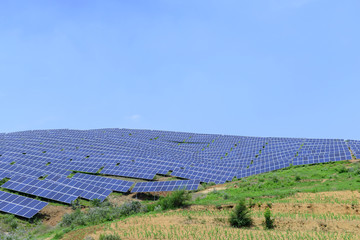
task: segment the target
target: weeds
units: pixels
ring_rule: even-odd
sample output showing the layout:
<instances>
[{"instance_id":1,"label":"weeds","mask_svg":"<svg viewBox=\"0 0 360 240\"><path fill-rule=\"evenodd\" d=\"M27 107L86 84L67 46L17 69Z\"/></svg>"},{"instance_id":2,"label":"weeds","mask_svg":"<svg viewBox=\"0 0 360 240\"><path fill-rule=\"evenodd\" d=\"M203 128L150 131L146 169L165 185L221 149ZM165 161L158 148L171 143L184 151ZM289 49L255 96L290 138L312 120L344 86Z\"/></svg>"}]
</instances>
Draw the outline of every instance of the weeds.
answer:
<instances>
[{"instance_id":1,"label":"weeds","mask_svg":"<svg viewBox=\"0 0 360 240\"><path fill-rule=\"evenodd\" d=\"M121 240L120 236L117 234L101 234L99 238L99 240Z\"/></svg>"},{"instance_id":2,"label":"weeds","mask_svg":"<svg viewBox=\"0 0 360 240\"><path fill-rule=\"evenodd\" d=\"M265 223L265 228L268 229L273 229L274 227L274 221L271 217L271 213L270 208L266 208L265 213L264 211Z\"/></svg>"}]
</instances>

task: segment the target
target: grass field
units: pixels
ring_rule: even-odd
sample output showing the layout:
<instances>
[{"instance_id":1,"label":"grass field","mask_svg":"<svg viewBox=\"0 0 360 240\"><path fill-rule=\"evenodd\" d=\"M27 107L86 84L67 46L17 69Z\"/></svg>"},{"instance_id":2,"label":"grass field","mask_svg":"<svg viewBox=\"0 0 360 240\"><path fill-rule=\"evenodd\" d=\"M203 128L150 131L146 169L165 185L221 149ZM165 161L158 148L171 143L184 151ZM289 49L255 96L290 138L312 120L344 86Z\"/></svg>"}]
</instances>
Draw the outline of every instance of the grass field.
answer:
<instances>
[{"instance_id":1,"label":"grass field","mask_svg":"<svg viewBox=\"0 0 360 240\"><path fill-rule=\"evenodd\" d=\"M249 177L220 185L203 185L200 191L191 193L192 197L187 207L173 210L162 210L156 207L159 201L143 200L142 205L152 205L151 212L132 212L126 215L118 215L109 221L105 218L98 218L95 226L91 220L66 226L62 225L49 226L41 215L32 223L0 213L0 230L4 239L6 234L14 234L12 239L25 234L30 239L99 239L101 234L118 234L121 239L359 239L360 233L360 163L356 161L344 161L338 162L304 166L295 166L285 169ZM229 216L235 206L241 199L245 199L254 221L253 227L240 229L231 227L228 221ZM276 228L267 231L264 226L264 212L266 208L270 209ZM129 200L129 196L118 194L110 197ZM88 215L84 215L84 219L90 219ZM68 206L68 213L73 212ZM50 205L55 208L60 206ZM86 212L88 208L81 211Z\"/></svg>"}]
</instances>

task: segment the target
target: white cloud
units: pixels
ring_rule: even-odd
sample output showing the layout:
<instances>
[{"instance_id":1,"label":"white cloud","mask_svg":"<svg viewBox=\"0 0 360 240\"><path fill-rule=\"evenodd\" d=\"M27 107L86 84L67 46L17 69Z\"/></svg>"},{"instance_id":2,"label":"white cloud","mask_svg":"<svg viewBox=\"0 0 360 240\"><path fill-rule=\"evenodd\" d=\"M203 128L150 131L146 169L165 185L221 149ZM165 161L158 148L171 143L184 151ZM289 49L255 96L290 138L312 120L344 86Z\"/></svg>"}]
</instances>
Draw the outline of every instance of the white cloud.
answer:
<instances>
[{"instance_id":1,"label":"white cloud","mask_svg":"<svg viewBox=\"0 0 360 240\"><path fill-rule=\"evenodd\" d=\"M140 119L141 117L141 115L137 114L135 114L129 117L129 118L134 121L136 121Z\"/></svg>"}]
</instances>

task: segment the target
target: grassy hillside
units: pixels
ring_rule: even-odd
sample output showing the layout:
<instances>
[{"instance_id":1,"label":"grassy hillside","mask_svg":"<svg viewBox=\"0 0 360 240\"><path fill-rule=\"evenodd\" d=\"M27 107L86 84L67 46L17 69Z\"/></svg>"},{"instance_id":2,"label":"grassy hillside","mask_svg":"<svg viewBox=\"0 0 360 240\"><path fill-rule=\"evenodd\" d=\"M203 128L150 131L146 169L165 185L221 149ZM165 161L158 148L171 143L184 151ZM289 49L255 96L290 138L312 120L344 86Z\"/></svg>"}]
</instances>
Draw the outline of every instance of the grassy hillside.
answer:
<instances>
[{"instance_id":1,"label":"grassy hillside","mask_svg":"<svg viewBox=\"0 0 360 240\"><path fill-rule=\"evenodd\" d=\"M249 177L219 186L214 186L214 191L204 197L199 196L192 204L211 205L235 203L241 199L246 198L251 199L255 202L259 201L264 202L270 201L275 202L285 197L302 192L309 192L313 193L318 192L349 190L360 190L360 163L356 162L342 161L320 164L310 165L294 166L284 169L262 174Z\"/></svg>"}]
</instances>

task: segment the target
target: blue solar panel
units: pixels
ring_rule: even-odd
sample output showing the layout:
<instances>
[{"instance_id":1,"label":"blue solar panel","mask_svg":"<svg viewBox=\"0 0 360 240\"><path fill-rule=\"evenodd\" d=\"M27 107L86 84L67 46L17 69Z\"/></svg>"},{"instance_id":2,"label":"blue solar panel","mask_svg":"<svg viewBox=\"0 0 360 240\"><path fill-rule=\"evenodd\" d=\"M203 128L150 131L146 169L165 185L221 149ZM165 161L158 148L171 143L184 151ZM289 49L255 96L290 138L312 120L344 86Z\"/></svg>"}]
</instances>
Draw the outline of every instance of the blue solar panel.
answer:
<instances>
[{"instance_id":1,"label":"blue solar panel","mask_svg":"<svg viewBox=\"0 0 360 240\"><path fill-rule=\"evenodd\" d=\"M134 182L127 181L116 179L108 178L97 176L84 174L80 173L76 173L72 178L73 179L95 185L106 189L110 189L114 191L121 192L127 192L134 183Z\"/></svg>"},{"instance_id":2,"label":"blue solar panel","mask_svg":"<svg viewBox=\"0 0 360 240\"><path fill-rule=\"evenodd\" d=\"M10 213L19 216L27 218L31 218L48 204L48 203L29 198L9 193L1 191L0 192L0 211Z\"/></svg>"},{"instance_id":3,"label":"blue solar panel","mask_svg":"<svg viewBox=\"0 0 360 240\"><path fill-rule=\"evenodd\" d=\"M101 175L102 174L127 177L144 179L151 180L155 177L156 173L156 170L154 169L138 168L133 168L113 166L112 167L108 166L110 167L106 167L101 171Z\"/></svg>"},{"instance_id":4,"label":"blue solar panel","mask_svg":"<svg viewBox=\"0 0 360 240\"><path fill-rule=\"evenodd\" d=\"M131 192L154 192L171 191L182 190L180 189L189 190L194 190L198 189L200 182L199 180L182 180L180 181L169 181L149 182L143 182L137 183Z\"/></svg>"},{"instance_id":5,"label":"blue solar panel","mask_svg":"<svg viewBox=\"0 0 360 240\"><path fill-rule=\"evenodd\" d=\"M66 186L61 185L57 183L52 183L22 176L17 176L19 177L14 177L1 186L1 187L12 190L20 192L53 200L70 204L71 202L75 200L80 196L83 191L78 189Z\"/></svg>"},{"instance_id":6,"label":"blue solar panel","mask_svg":"<svg viewBox=\"0 0 360 240\"><path fill-rule=\"evenodd\" d=\"M107 196L111 194L112 190L100 187L101 186L96 186L95 184L89 183L83 181L79 181L75 179L71 179L65 178L61 176L55 175L51 176L49 176L44 180L46 181L50 181L59 184L71 187L82 191L80 195L78 195L82 198L90 200L97 199L101 200L101 201L105 200Z\"/></svg>"}]
</instances>

